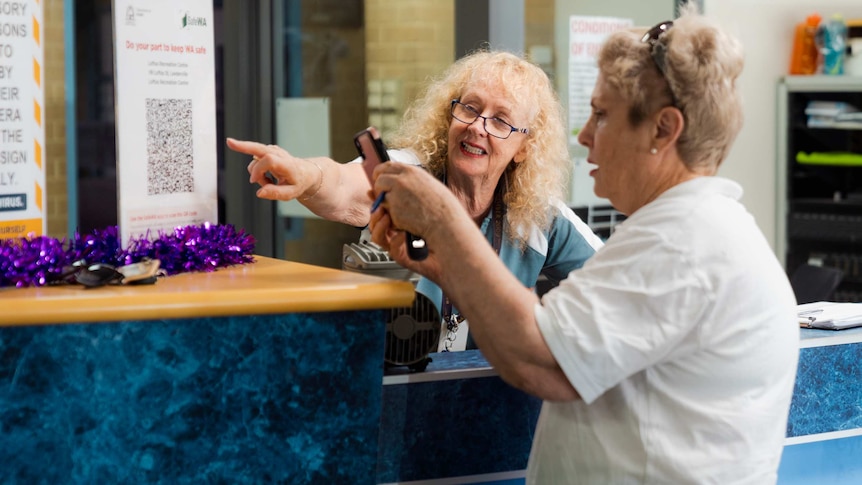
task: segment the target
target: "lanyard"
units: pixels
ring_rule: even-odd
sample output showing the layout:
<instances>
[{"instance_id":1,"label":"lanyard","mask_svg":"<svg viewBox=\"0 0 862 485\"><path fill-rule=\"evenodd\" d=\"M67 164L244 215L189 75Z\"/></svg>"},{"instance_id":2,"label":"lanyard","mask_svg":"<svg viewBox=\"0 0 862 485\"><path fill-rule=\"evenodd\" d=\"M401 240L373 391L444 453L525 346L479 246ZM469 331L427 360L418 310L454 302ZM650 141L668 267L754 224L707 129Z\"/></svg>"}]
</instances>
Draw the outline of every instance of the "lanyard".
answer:
<instances>
[{"instance_id":1,"label":"lanyard","mask_svg":"<svg viewBox=\"0 0 862 485\"><path fill-rule=\"evenodd\" d=\"M492 245L497 255L499 256L502 243L503 221L505 213L503 199L504 183L500 183L495 191L493 203L492 219L493 227ZM442 319L446 326L446 336L444 344L444 352L449 352L455 340L459 325L465 320L461 315L453 313L453 306L449 298L444 293L442 297Z\"/></svg>"}]
</instances>

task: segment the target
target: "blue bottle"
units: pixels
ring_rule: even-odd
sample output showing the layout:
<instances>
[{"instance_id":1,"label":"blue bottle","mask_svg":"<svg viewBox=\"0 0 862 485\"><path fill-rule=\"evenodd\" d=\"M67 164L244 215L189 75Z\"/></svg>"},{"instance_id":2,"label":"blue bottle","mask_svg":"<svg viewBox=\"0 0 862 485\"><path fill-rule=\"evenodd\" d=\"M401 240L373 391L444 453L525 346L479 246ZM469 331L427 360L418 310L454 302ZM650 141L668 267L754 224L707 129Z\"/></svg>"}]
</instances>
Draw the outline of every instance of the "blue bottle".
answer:
<instances>
[{"instance_id":1,"label":"blue bottle","mask_svg":"<svg viewBox=\"0 0 862 485\"><path fill-rule=\"evenodd\" d=\"M822 62L821 73L828 75L842 75L844 71L844 58L846 53L847 39L847 26L841 14L834 14L828 21L822 22L819 27L817 36Z\"/></svg>"}]
</instances>

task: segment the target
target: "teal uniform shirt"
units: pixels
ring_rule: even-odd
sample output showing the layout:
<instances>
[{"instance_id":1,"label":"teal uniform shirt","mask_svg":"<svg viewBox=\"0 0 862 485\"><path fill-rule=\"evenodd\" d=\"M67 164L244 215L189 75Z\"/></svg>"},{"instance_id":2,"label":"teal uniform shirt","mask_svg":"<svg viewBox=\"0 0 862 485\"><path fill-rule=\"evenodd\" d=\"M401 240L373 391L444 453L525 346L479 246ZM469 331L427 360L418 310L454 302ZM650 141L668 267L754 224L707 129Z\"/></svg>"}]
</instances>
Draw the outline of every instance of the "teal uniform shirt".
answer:
<instances>
[{"instance_id":1,"label":"teal uniform shirt","mask_svg":"<svg viewBox=\"0 0 862 485\"><path fill-rule=\"evenodd\" d=\"M539 275L543 275L554 285L566 278L571 271L579 268L604 244L573 211L561 202L552 203L549 208L554 214L550 228L545 231L533 226L530 231L526 248L520 249L505 235L510 228L504 223L504 233L499 255L506 266L526 287L535 288ZM442 291L434 282L422 277L417 284L417 291L433 301L440 312L443 301ZM491 246L493 242L493 211L489 211L480 228ZM477 348L468 335L467 349ZM457 308L452 310L457 314Z\"/></svg>"}]
</instances>

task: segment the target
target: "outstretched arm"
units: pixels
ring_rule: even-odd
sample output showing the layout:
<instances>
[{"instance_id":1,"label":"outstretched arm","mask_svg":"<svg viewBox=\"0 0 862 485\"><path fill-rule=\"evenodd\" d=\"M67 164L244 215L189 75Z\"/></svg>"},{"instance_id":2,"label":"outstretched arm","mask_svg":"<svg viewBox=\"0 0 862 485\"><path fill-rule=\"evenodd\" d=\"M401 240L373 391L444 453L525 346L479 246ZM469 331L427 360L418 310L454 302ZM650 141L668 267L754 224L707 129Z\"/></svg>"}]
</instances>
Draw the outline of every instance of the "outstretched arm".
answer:
<instances>
[{"instance_id":1,"label":"outstretched arm","mask_svg":"<svg viewBox=\"0 0 862 485\"><path fill-rule=\"evenodd\" d=\"M227 146L231 149L252 157L248 166L250 177L249 182L261 185L256 194L259 198L285 201L296 199L317 215L326 219L359 227L367 224L369 220L369 211L372 201L370 194L371 186L360 164L342 164L326 157L300 158L277 146L227 138Z\"/></svg>"}]
</instances>

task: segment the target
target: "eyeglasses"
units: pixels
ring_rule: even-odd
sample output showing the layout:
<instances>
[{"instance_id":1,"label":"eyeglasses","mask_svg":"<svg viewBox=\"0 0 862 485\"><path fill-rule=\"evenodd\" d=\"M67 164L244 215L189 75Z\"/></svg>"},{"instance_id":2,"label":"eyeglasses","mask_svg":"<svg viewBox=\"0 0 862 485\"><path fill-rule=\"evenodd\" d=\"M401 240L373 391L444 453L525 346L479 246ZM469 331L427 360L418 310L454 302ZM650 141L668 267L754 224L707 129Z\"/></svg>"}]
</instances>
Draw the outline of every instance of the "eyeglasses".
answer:
<instances>
[{"instance_id":1,"label":"eyeglasses","mask_svg":"<svg viewBox=\"0 0 862 485\"><path fill-rule=\"evenodd\" d=\"M666 62L665 60L667 49L666 45L659 42L660 37L666 33L673 25L673 21L668 20L657 24L647 31L641 39L641 42L646 43L650 45L650 55L660 73L664 78L668 85L668 89L672 98L673 106L678 107L676 98L666 74Z\"/></svg>"},{"instance_id":2,"label":"eyeglasses","mask_svg":"<svg viewBox=\"0 0 862 485\"><path fill-rule=\"evenodd\" d=\"M457 98L451 101L451 115L457 120L468 125L473 123L479 118L483 118L483 127L487 133L491 136L502 139L506 139L514 132L527 134L529 129L523 128L516 128L504 121L496 117L486 117L481 115L473 108L460 102Z\"/></svg>"}]
</instances>

